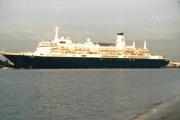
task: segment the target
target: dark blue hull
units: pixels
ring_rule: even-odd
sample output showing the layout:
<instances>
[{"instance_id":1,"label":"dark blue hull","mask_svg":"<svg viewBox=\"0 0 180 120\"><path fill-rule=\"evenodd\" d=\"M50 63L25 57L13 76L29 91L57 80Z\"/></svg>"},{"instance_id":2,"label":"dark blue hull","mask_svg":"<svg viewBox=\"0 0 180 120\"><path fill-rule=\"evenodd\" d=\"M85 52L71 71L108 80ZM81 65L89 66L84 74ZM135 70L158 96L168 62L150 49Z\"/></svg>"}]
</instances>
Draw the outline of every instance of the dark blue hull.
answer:
<instances>
[{"instance_id":1,"label":"dark blue hull","mask_svg":"<svg viewBox=\"0 0 180 120\"><path fill-rule=\"evenodd\" d=\"M146 59L128 58L92 58L74 57L49 57L31 56L13 55L9 55L3 54L4 56L12 62L14 63L14 67L17 68L24 68L43 69L51 69L70 68L159 68L165 66L170 62L163 59Z\"/></svg>"}]
</instances>

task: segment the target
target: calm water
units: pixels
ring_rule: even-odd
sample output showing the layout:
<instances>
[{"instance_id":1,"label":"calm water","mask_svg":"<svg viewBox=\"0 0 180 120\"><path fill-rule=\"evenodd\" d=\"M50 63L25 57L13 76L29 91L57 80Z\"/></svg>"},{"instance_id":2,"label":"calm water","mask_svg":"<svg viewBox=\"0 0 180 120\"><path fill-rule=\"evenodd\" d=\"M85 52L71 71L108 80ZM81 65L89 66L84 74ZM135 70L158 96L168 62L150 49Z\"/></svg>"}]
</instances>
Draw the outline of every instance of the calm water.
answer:
<instances>
[{"instance_id":1,"label":"calm water","mask_svg":"<svg viewBox=\"0 0 180 120\"><path fill-rule=\"evenodd\" d=\"M16 120L83 120L131 120L138 114L143 113L152 109L159 104L164 102L173 100L180 95L180 69L82 69L38 70L4 70L0 69L0 116L1 120L7 120L11 119Z\"/></svg>"}]
</instances>

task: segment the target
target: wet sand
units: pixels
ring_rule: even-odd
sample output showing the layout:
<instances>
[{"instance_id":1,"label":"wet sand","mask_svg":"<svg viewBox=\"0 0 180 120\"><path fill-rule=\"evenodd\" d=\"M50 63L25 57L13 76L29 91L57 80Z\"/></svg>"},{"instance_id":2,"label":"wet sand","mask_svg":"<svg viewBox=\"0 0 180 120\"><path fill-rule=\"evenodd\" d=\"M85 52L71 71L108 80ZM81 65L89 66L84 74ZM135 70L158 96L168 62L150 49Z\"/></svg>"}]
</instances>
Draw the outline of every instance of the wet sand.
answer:
<instances>
[{"instance_id":1,"label":"wet sand","mask_svg":"<svg viewBox=\"0 0 180 120\"><path fill-rule=\"evenodd\" d=\"M174 104L174 105L167 108L156 114L153 114L155 115L150 117L146 120L180 120L180 101L179 101Z\"/></svg>"},{"instance_id":2,"label":"wet sand","mask_svg":"<svg viewBox=\"0 0 180 120\"><path fill-rule=\"evenodd\" d=\"M180 120L180 97L177 97L179 98L172 100L174 101L163 102L155 107L155 108L150 111L146 113L140 114L136 116L135 116L133 120Z\"/></svg>"},{"instance_id":3,"label":"wet sand","mask_svg":"<svg viewBox=\"0 0 180 120\"><path fill-rule=\"evenodd\" d=\"M171 111L168 111L166 114L166 112L163 114L162 114L161 118L155 119L158 120L180 120L180 100L179 102L174 105L176 106L173 106Z\"/></svg>"}]
</instances>

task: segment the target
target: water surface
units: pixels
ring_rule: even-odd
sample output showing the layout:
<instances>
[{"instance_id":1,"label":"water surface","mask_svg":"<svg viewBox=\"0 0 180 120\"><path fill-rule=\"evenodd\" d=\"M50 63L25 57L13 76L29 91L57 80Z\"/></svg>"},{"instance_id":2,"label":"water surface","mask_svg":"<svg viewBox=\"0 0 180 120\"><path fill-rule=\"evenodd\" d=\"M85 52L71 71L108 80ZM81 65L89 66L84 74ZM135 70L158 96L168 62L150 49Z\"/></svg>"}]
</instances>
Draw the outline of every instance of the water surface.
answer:
<instances>
[{"instance_id":1,"label":"water surface","mask_svg":"<svg viewBox=\"0 0 180 120\"><path fill-rule=\"evenodd\" d=\"M93 119L100 120L131 120L139 114L144 113L151 110L158 105L174 99L180 95L179 90L180 92L180 69L75 69L39 70L34 69L32 70L6 70L0 69L0 116L1 120L7 120L11 119L16 120L23 120L27 119L36 120L85 120L89 120Z\"/></svg>"}]
</instances>

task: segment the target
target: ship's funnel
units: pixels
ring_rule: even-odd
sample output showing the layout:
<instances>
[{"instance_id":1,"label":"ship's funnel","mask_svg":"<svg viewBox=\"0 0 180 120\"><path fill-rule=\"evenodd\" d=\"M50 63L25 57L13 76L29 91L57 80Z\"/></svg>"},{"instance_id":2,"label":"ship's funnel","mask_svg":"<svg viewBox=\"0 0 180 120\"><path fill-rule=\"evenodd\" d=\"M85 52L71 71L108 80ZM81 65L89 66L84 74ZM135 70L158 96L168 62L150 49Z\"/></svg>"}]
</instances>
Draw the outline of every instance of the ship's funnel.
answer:
<instances>
[{"instance_id":1,"label":"ship's funnel","mask_svg":"<svg viewBox=\"0 0 180 120\"><path fill-rule=\"evenodd\" d=\"M144 49L146 49L146 41L144 41Z\"/></svg>"},{"instance_id":2,"label":"ship's funnel","mask_svg":"<svg viewBox=\"0 0 180 120\"><path fill-rule=\"evenodd\" d=\"M125 44L125 39L123 33L117 33L117 37L116 46L122 48L124 48Z\"/></svg>"},{"instance_id":3,"label":"ship's funnel","mask_svg":"<svg viewBox=\"0 0 180 120\"><path fill-rule=\"evenodd\" d=\"M117 33L117 35L123 35L123 33Z\"/></svg>"}]
</instances>

